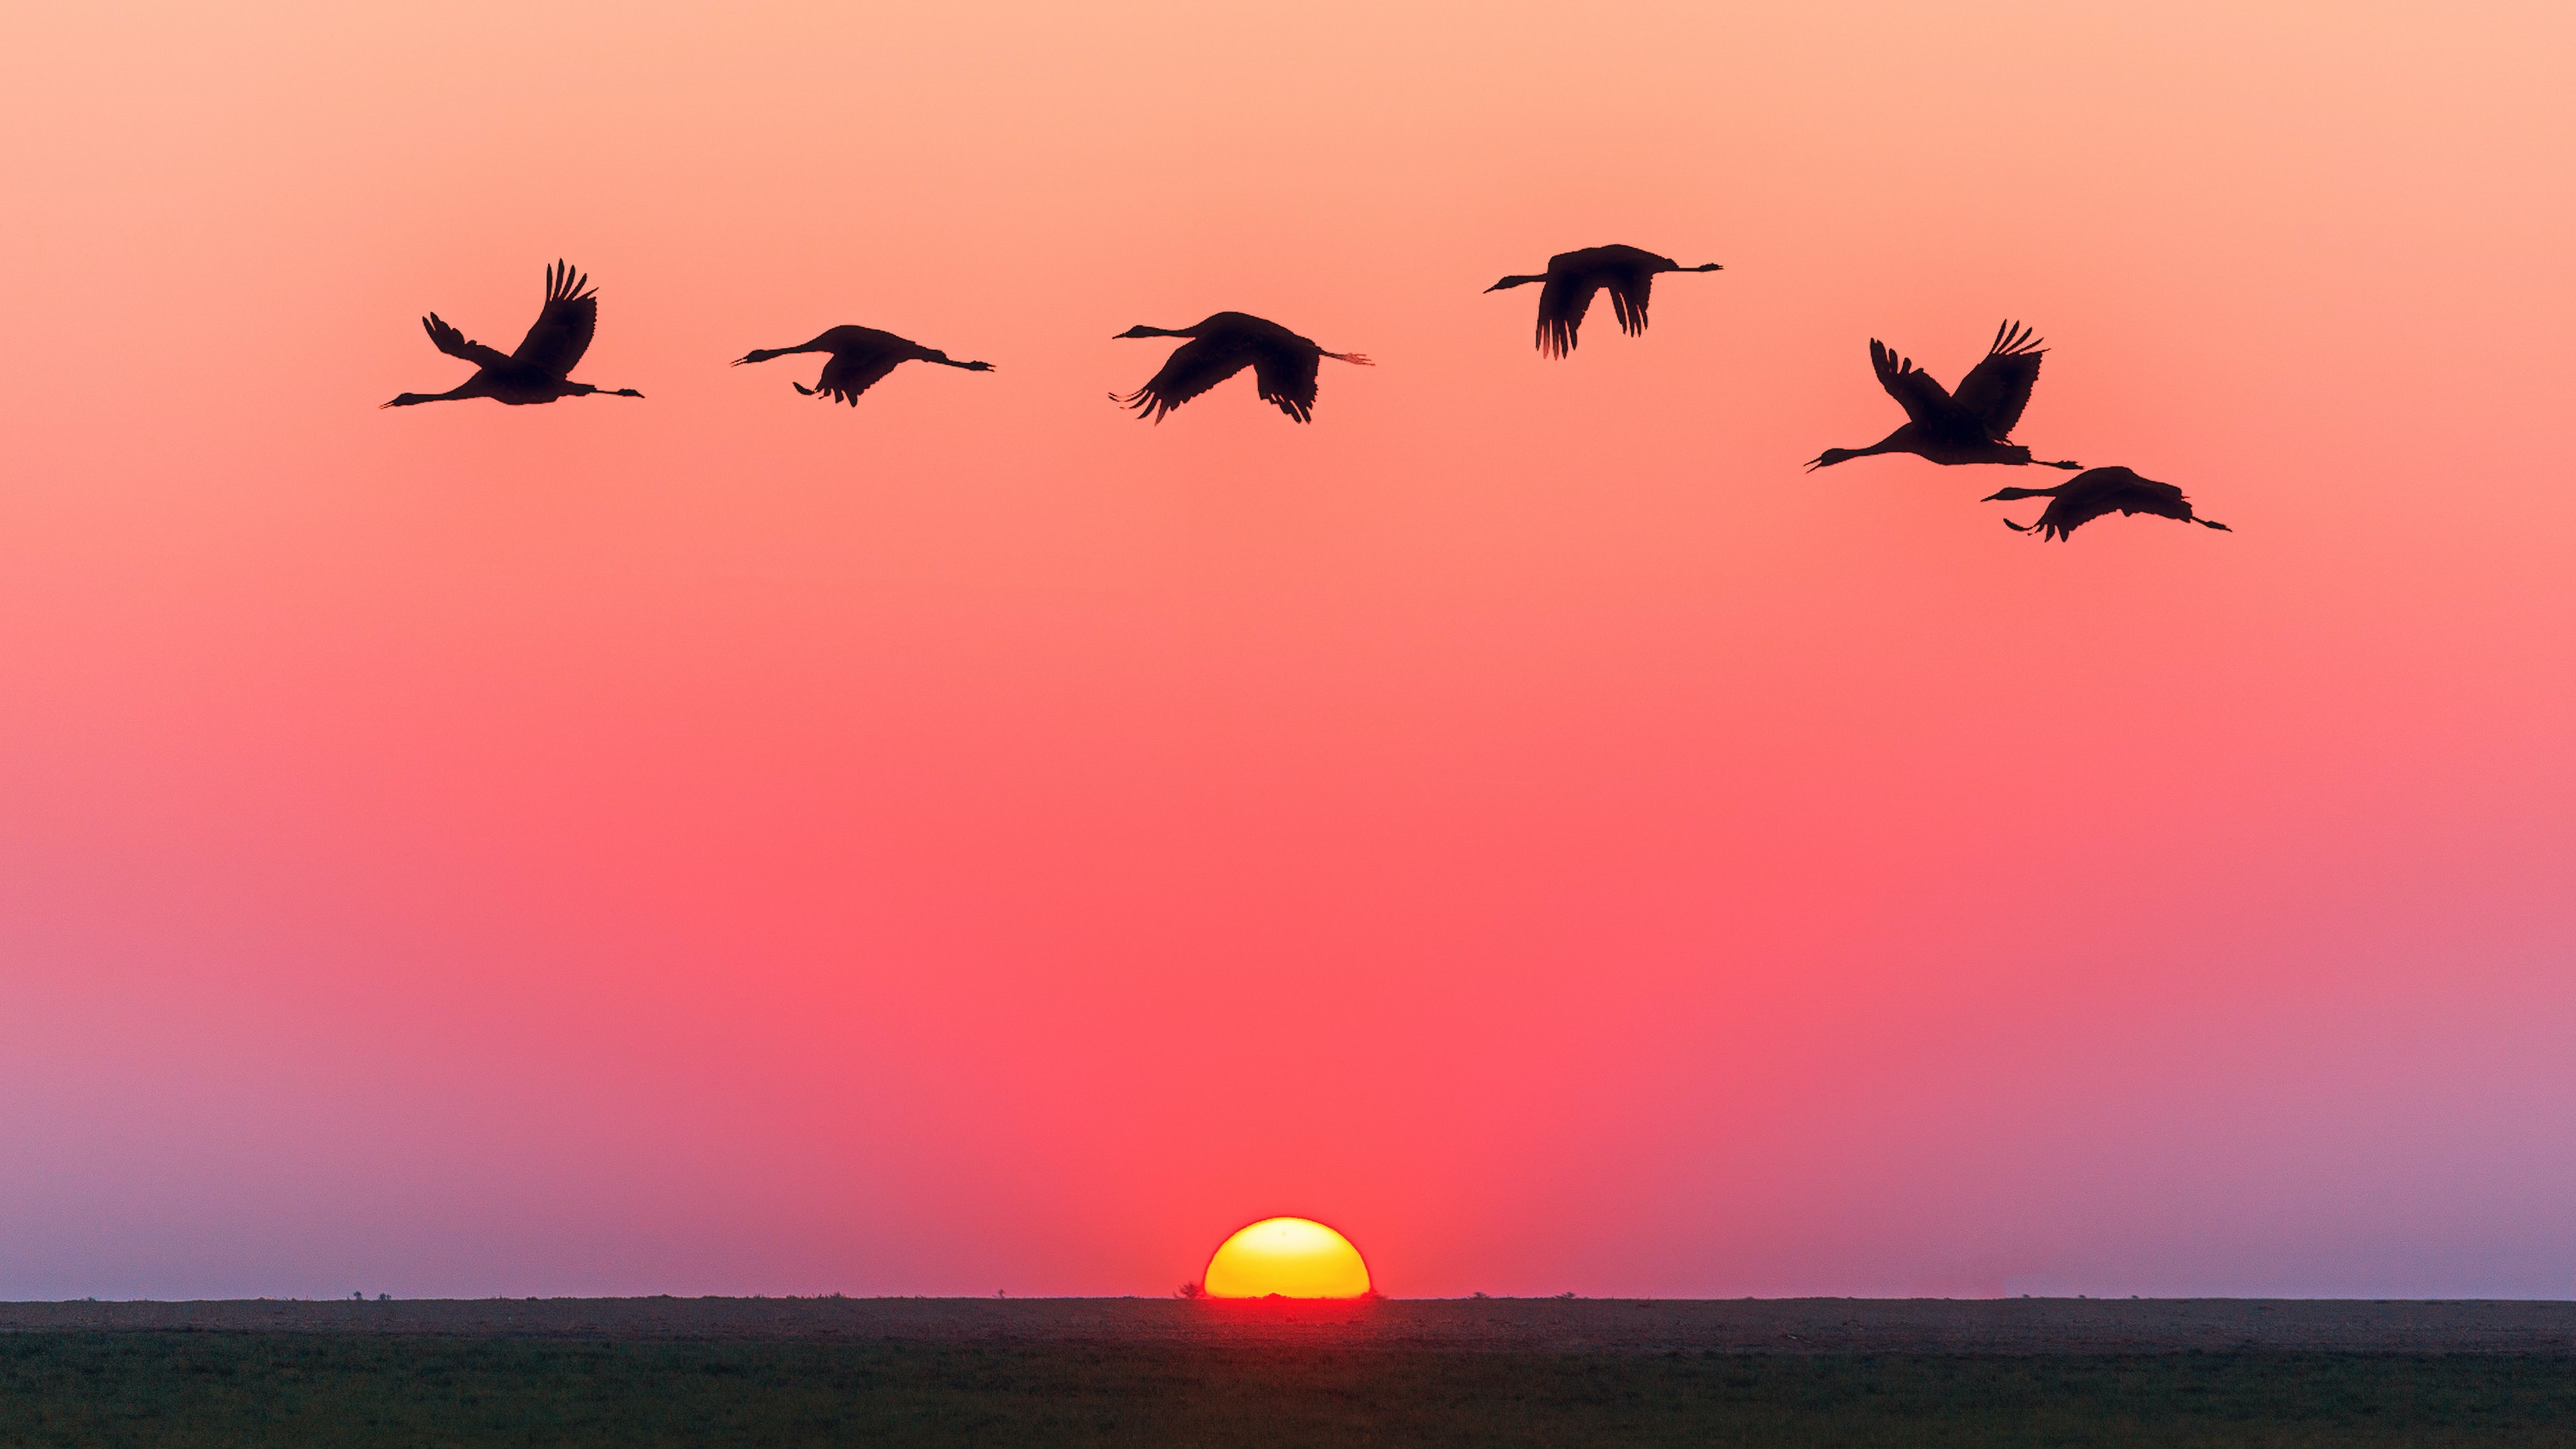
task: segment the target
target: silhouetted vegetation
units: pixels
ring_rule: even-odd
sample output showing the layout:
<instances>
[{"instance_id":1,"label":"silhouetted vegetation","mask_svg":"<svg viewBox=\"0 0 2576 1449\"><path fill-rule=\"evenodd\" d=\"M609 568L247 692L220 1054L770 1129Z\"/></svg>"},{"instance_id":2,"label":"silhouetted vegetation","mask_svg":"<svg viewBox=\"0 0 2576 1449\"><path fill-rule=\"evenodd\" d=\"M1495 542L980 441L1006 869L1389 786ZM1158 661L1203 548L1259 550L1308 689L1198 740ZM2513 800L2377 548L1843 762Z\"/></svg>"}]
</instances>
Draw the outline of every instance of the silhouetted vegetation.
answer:
<instances>
[{"instance_id":1,"label":"silhouetted vegetation","mask_svg":"<svg viewBox=\"0 0 2576 1449\"><path fill-rule=\"evenodd\" d=\"M0 1442L15 1446L437 1446L925 1445L1494 1445L2019 1446L2264 1446L2576 1446L2576 1361L2457 1355L2181 1354L2116 1357L1613 1355L1080 1346L948 1347L891 1344L634 1342L302 1335L30 1334L0 1336Z\"/></svg>"}]
</instances>

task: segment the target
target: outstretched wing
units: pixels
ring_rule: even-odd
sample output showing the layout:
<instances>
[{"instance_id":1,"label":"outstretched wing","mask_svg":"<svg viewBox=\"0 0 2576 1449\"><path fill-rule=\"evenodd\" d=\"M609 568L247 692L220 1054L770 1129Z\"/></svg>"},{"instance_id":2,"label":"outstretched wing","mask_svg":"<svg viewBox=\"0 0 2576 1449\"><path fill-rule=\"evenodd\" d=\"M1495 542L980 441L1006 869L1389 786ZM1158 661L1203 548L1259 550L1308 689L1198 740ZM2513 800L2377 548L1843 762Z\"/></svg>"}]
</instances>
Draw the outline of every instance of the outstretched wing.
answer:
<instances>
[{"instance_id":1,"label":"outstretched wing","mask_svg":"<svg viewBox=\"0 0 2576 1449\"><path fill-rule=\"evenodd\" d=\"M1631 263L1608 269L1604 274L1610 290L1616 318L1623 332L1631 336L1640 334L1647 328L1647 308L1655 271L1645 264ZM1651 261L1661 262L1666 259L1649 257ZM1665 269L1672 269L1667 261Z\"/></svg>"},{"instance_id":2,"label":"outstretched wing","mask_svg":"<svg viewBox=\"0 0 2576 1449\"><path fill-rule=\"evenodd\" d=\"M1253 357L1259 396L1278 407L1284 414L1299 422L1311 422L1311 411L1317 396L1320 355L1313 347L1274 343L1260 348Z\"/></svg>"},{"instance_id":3,"label":"outstretched wing","mask_svg":"<svg viewBox=\"0 0 2576 1449\"><path fill-rule=\"evenodd\" d=\"M480 368L506 363L508 359L496 349L469 339L458 329L447 323L433 312L422 319L424 327L437 350L449 356L474 363Z\"/></svg>"},{"instance_id":4,"label":"outstretched wing","mask_svg":"<svg viewBox=\"0 0 2576 1449\"><path fill-rule=\"evenodd\" d=\"M2148 513L2180 519L2190 517L2190 508L2182 490L2175 485L2143 477L2124 467L2103 467L2078 476L2068 491L2073 492L2088 482L2092 483L2102 502L2104 511L2115 508L2125 515Z\"/></svg>"},{"instance_id":5,"label":"outstretched wing","mask_svg":"<svg viewBox=\"0 0 2576 1449\"><path fill-rule=\"evenodd\" d=\"M597 305L595 290L590 290L587 278L559 260L549 271L545 307L509 360L563 379L585 354L596 329Z\"/></svg>"},{"instance_id":6,"label":"outstretched wing","mask_svg":"<svg viewBox=\"0 0 2576 1449\"><path fill-rule=\"evenodd\" d=\"M1163 415L1216 386L1255 361L1254 350L1239 336L1193 339L1175 350L1156 374L1136 393L1115 399L1123 405L1134 408L1139 416L1159 423Z\"/></svg>"},{"instance_id":7,"label":"outstretched wing","mask_svg":"<svg viewBox=\"0 0 2576 1449\"><path fill-rule=\"evenodd\" d=\"M2174 485L2141 477L2123 468L2120 486L2105 494L2104 510L2115 507L2124 515L2147 514L2193 523L2221 531L2233 531L2225 525L2198 515L2183 492Z\"/></svg>"},{"instance_id":8,"label":"outstretched wing","mask_svg":"<svg viewBox=\"0 0 2576 1449\"><path fill-rule=\"evenodd\" d=\"M1605 277L1598 271L1560 272L1553 263L1540 295L1537 325L1537 347L1543 355L1564 358L1577 347L1579 328L1596 293L1604 286Z\"/></svg>"},{"instance_id":9,"label":"outstretched wing","mask_svg":"<svg viewBox=\"0 0 2576 1449\"><path fill-rule=\"evenodd\" d=\"M2189 522L2199 522L2183 492L2177 486L2138 475L2126 467L2109 466L2087 470L2053 491L2054 495L2040 518L2025 531L2036 531L2044 538L2064 539L2082 525L2116 512L2124 516L2146 514Z\"/></svg>"},{"instance_id":10,"label":"outstretched wing","mask_svg":"<svg viewBox=\"0 0 2576 1449\"><path fill-rule=\"evenodd\" d=\"M1873 368L1884 389L1897 401L1916 426L1943 438L1974 427L1944 388L1928 374L1874 338L1869 342Z\"/></svg>"},{"instance_id":11,"label":"outstretched wing","mask_svg":"<svg viewBox=\"0 0 2576 1449\"><path fill-rule=\"evenodd\" d=\"M834 401L855 405L859 395L891 373L906 357L890 349L874 348L835 353L823 369L815 391L828 396Z\"/></svg>"},{"instance_id":12,"label":"outstretched wing","mask_svg":"<svg viewBox=\"0 0 2576 1449\"><path fill-rule=\"evenodd\" d=\"M1953 401L1995 441L2006 441L2025 409L2041 367L2045 348L2027 327L2009 321L2000 327L1989 352L1963 379Z\"/></svg>"}]
</instances>

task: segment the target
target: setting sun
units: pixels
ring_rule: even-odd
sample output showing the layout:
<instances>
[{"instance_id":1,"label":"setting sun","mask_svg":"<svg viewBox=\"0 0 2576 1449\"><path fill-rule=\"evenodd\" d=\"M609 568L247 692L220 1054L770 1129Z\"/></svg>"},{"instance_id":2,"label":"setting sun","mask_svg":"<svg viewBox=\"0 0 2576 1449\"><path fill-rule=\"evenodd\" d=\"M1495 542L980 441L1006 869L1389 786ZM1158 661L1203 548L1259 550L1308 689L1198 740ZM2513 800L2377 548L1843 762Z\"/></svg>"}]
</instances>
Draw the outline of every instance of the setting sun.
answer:
<instances>
[{"instance_id":1,"label":"setting sun","mask_svg":"<svg viewBox=\"0 0 2576 1449\"><path fill-rule=\"evenodd\" d=\"M1364 1296L1372 1290L1369 1272L1359 1252L1340 1232L1322 1224L1298 1217L1273 1217L1240 1229L1219 1246L1207 1265L1203 1286L1208 1296L1224 1298L1286 1297L1291 1298L1343 1298Z\"/></svg>"}]
</instances>

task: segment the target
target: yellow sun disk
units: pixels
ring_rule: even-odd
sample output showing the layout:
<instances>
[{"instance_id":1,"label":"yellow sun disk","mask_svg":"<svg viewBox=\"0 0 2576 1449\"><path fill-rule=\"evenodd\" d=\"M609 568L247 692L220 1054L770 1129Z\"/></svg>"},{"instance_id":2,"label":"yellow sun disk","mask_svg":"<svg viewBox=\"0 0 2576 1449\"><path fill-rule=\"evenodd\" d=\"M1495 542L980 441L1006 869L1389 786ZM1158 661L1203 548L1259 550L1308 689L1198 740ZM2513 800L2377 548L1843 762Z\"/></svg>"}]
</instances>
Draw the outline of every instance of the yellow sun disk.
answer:
<instances>
[{"instance_id":1,"label":"yellow sun disk","mask_svg":"<svg viewBox=\"0 0 2576 1449\"><path fill-rule=\"evenodd\" d=\"M1297 1217L1275 1217L1246 1226L1227 1239L1209 1260L1203 1279L1204 1292L1215 1298L1254 1298L1275 1295L1291 1298L1347 1298L1367 1295L1372 1285L1361 1254L1342 1234L1320 1223Z\"/></svg>"}]
</instances>

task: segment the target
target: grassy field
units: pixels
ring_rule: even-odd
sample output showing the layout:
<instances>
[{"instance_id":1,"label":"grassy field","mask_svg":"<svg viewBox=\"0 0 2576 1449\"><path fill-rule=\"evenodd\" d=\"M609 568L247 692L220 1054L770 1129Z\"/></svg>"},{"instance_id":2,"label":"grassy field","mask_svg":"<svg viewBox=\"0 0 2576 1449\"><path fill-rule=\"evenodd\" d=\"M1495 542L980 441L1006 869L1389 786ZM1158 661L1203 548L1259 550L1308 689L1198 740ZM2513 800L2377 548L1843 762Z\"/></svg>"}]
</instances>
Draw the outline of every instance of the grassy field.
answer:
<instances>
[{"instance_id":1,"label":"grassy field","mask_svg":"<svg viewBox=\"0 0 2576 1449\"><path fill-rule=\"evenodd\" d=\"M2467 1355L2182 1354L2106 1357L1619 1355L1073 1346L957 1347L799 1343L636 1343L282 1334L25 1333L0 1336L0 1444L15 1446L417 1446L440 1449L492 1446L1400 1445L1989 1446L2576 1446L2576 1360Z\"/></svg>"}]
</instances>

